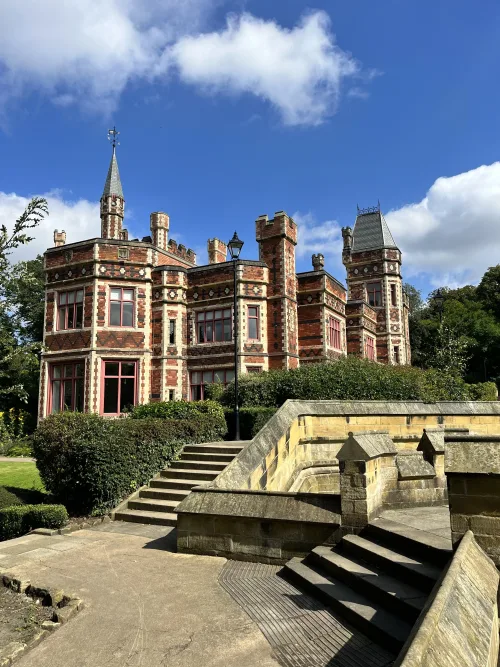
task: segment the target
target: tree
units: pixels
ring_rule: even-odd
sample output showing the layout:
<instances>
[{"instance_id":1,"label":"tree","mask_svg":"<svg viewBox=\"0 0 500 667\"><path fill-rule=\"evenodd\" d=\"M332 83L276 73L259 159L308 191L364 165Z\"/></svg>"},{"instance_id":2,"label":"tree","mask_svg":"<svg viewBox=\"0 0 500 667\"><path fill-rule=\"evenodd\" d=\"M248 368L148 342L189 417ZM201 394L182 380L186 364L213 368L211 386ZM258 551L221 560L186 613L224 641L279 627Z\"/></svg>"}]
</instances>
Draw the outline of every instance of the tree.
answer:
<instances>
[{"instance_id":1,"label":"tree","mask_svg":"<svg viewBox=\"0 0 500 667\"><path fill-rule=\"evenodd\" d=\"M438 328L435 342L435 346L431 353L427 357L427 366L442 371L447 374L459 377L463 377L465 373L470 355L468 351L469 344L465 336L460 335L456 330L446 324L440 324Z\"/></svg>"},{"instance_id":2,"label":"tree","mask_svg":"<svg viewBox=\"0 0 500 667\"><path fill-rule=\"evenodd\" d=\"M12 231L10 232L5 225L0 226L0 269L5 270L7 266L7 258L13 249L26 244L34 239L28 235L27 231L36 227L44 218L48 213L48 205L46 199L39 197L34 197L28 204L21 216L16 220Z\"/></svg>"},{"instance_id":3,"label":"tree","mask_svg":"<svg viewBox=\"0 0 500 667\"><path fill-rule=\"evenodd\" d=\"M23 261L16 264L11 268L4 281L3 290L6 308L9 312L16 337L25 342L43 342L45 287L45 277L43 263L43 257L39 255L33 260Z\"/></svg>"},{"instance_id":4,"label":"tree","mask_svg":"<svg viewBox=\"0 0 500 667\"><path fill-rule=\"evenodd\" d=\"M497 265L488 269L481 280L477 288L477 295L486 309L492 312L497 319L500 320L500 265Z\"/></svg>"},{"instance_id":5,"label":"tree","mask_svg":"<svg viewBox=\"0 0 500 667\"><path fill-rule=\"evenodd\" d=\"M416 288L412 285L406 282L403 286L403 290L408 298L409 302L409 307L410 317L414 318L418 316L422 311L424 307L424 302L421 295L421 291Z\"/></svg>"}]
</instances>

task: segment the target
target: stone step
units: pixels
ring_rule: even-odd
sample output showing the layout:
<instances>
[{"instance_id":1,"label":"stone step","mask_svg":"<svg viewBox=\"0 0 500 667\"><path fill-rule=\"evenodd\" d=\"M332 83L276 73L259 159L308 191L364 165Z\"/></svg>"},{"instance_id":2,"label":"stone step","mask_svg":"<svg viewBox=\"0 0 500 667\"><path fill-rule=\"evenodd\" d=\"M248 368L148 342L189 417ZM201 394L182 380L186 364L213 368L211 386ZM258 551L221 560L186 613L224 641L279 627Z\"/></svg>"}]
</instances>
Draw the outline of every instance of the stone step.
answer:
<instances>
[{"instance_id":1,"label":"stone step","mask_svg":"<svg viewBox=\"0 0 500 667\"><path fill-rule=\"evenodd\" d=\"M360 534L364 537L412 558L422 559L428 562L442 567L447 564L452 555L451 540L415 528L382 518L377 518L368 524Z\"/></svg>"},{"instance_id":2,"label":"stone step","mask_svg":"<svg viewBox=\"0 0 500 667\"><path fill-rule=\"evenodd\" d=\"M188 479L164 477L159 477L150 481L150 488L154 488L182 490L190 491L193 487L202 485L207 483L206 481L198 479Z\"/></svg>"},{"instance_id":3,"label":"stone step","mask_svg":"<svg viewBox=\"0 0 500 667\"><path fill-rule=\"evenodd\" d=\"M127 509L132 510L137 510L149 512L158 512L175 513L175 509L180 503L180 501L143 498L138 498L128 502L128 506Z\"/></svg>"},{"instance_id":4,"label":"stone step","mask_svg":"<svg viewBox=\"0 0 500 667\"><path fill-rule=\"evenodd\" d=\"M235 455L231 453L229 454L225 453L213 452L189 452L183 451L181 457L180 461L200 461L209 462L214 461L221 464L227 465L234 459Z\"/></svg>"},{"instance_id":5,"label":"stone step","mask_svg":"<svg viewBox=\"0 0 500 667\"><path fill-rule=\"evenodd\" d=\"M115 521L123 521L148 524L171 526L176 526L177 522L177 515L172 513L172 514L161 512L148 512L137 510L130 510L128 509L115 513Z\"/></svg>"},{"instance_id":6,"label":"stone step","mask_svg":"<svg viewBox=\"0 0 500 667\"><path fill-rule=\"evenodd\" d=\"M175 469L185 469L201 471L205 470L222 472L228 464L225 462L221 462L198 460L184 460L181 458L180 460L176 460L173 464L175 467Z\"/></svg>"},{"instance_id":7,"label":"stone step","mask_svg":"<svg viewBox=\"0 0 500 667\"><path fill-rule=\"evenodd\" d=\"M427 593L431 591L442 572L442 568L434 564L410 557L366 539L359 535L345 535L341 542L342 553L356 559L382 568Z\"/></svg>"},{"instance_id":8,"label":"stone step","mask_svg":"<svg viewBox=\"0 0 500 667\"><path fill-rule=\"evenodd\" d=\"M221 470L199 470L175 468L169 468L160 472L162 477L173 479L184 479L195 480L193 486L197 484L200 481L211 481L217 477L220 474Z\"/></svg>"},{"instance_id":9,"label":"stone step","mask_svg":"<svg viewBox=\"0 0 500 667\"><path fill-rule=\"evenodd\" d=\"M342 582L354 590L380 605L396 616L404 619L409 623L414 623L421 611L427 598L426 593L394 578L385 572L348 558L328 547L320 546L314 549L305 560L306 564L311 565L316 569L337 580Z\"/></svg>"},{"instance_id":10,"label":"stone step","mask_svg":"<svg viewBox=\"0 0 500 667\"><path fill-rule=\"evenodd\" d=\"M235 456L242 450L244 446L243 444L233 445L229 443L214 444L209 444L185 445L183 449L183 453L203 453L226 454Z\"/></svg>"},{"instance_id":11,"label":"stone step","mask_svg":"<svg viewBox=\"0 0 500 667\"><path fill-rule=\"evenodd\" d=\"M190 489L162 488L149 488L141 490L139 494L140 498L147 498L161 500L169 500L181 502L190 493Z\"/></svg>"},{"instance_id":12,"label":"stone step","mask_svg":"<svg viewBox=\"0 0 500 667\"><path fill-rule=\"evenodd\" d=\"M395 615L389 612L380 605L335 579L317 571L295 558L290 561L285 565L284 574L305 590L321 600L369 638L396 654L400 651L411 630L411 625Z\"/></svg>"}]
</instances>

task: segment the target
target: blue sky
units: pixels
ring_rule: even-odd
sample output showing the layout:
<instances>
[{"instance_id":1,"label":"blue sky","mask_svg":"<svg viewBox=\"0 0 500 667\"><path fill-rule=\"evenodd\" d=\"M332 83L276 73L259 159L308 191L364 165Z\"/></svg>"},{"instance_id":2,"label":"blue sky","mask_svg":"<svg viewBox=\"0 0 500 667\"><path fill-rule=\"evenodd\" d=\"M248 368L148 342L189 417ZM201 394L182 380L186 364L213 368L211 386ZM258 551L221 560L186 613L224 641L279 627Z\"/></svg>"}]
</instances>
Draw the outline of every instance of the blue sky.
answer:
<instances>
[{"instance_id":1,"label":"blue sky","mask_svg":"<svg viewBox=\"0 0 500 667\"><path fill-rule=\"evenodd\" d=\"M204 262L207 237L230 238L235 229L246 242L243 255L256 258L254 221L259 215L284 209L299 222L298 270L308 270L312 252L324 252L329 271L342 280L345 274L340 259L340 227L353 224L357 207L381 203L394 236L404 253L404 277L426 292L439 285L477 282L487 267L500 262L500 124L499 118L500 4L493 0L458 0L303 1L143 0L44 0L4 0L0 7L0 222L10 223L31 194L49 194L52 217L38 232L36 241L14 257L27 258L51 244L52 229L65 227L70 243L99 233L98 203L111 155L105 133L114 123L121 132L118 158L127 206L126 224L134 235L147 235L150 211L165 210L171 217L171 236L196 249Z\"/></svg>"}]
</instances>

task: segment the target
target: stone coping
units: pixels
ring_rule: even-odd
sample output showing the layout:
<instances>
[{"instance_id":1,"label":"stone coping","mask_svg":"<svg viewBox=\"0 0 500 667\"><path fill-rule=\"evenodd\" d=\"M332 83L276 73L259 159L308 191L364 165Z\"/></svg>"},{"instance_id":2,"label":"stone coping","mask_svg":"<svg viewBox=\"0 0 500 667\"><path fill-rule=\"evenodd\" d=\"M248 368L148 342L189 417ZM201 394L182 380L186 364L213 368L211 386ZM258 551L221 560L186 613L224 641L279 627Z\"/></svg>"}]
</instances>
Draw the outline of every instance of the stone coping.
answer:
<instances>
[{"instance_id":1,"label":"stone coping","mask_svg":"<svg viewBox=\"0 0 500 667\"><path fill-rule=\"evenodd\" d=\"M445 439L445 454L444 459L445 473L477 474L490 475L500 475L500 437L490 436L476 436L472 435L459 438Z\"/></svg>"},{"instance_id":2,"label":"stone coping","mask_svg":"<svg viewBox=\"0 0 500 667\"><path fill-rule=\"evenodd\" d=\"M418 417L436 415L500 415L500 402L458 402L454 401L430 403L418 401L335 401L331 400L311 401L294 400L288 399L254 438L210 485L220 488L229 489L244 488L251 474L261 463L275 446L279 439L285 435L294 421L300 417L342 416L346 418L366 415Z\"/></svg>"},{"instance_id":3,"label":"stone coping","mask_svg":"<svg viewBox=\"0 0 500 667\"><path fill-rule=\"evenodd\" d=\"M436 585L393 667L433 667L446 664L455 667L483 667L496 665L498 657L498 618L497 595L499 574L491 560L477 544L472 532L468 531L464 536L448 568Z\"/></svg>"},{"instance_id":4,"label":"stone coping","mask_svg":"<svg viewBox=\"0 0 500 667\"><path fill-rule=\"evenodd\" d=\"M381 456L397 454L397 450L392 439L387 431L368 431L366 432L348 433L348 437L337 454L337 460L342 461L350 460L353 461L366 461Z\"/></svg>"}]
</instances>

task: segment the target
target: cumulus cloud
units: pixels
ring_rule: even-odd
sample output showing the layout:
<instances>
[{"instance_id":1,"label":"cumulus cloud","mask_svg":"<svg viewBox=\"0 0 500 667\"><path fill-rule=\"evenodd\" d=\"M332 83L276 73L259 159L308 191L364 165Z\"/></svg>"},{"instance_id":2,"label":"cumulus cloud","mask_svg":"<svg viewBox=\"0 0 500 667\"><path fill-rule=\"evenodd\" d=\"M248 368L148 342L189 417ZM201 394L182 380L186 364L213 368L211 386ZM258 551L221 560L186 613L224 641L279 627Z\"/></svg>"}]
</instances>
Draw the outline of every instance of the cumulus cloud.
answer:
<instances>
[{"instance_id":1,"label":"cumulus cloud","mask_svg":"<svg viewBox=\"0 0 500 667\"><path fill-rule=\"evenodd\" d=\"M404 253L405 277L426 275L433 286L447 285L454 286L478 282L488 267L500 263L500 226L499 222L500 200L500 161L453 176L438 178L421 201L409 204L397 210L391 211L385 216L396 241Z\"/></svg>"},{"instance_id":2,"label":"cumulus cloud","mask_svg":"<svg viewBox=\"0 0 500 667\"><path fill-rule=\"evenodd\" d=\"M298 241L296 252L298 270L302 271L311 270L311 258L312 254L322 253L325 257L325 268L338 279L342 280L346 272L341 262L342 243L341 226L337 220L328 220L320 223L312 212L302 213L298 210L292 216L298 227Z\"/></svg>"},{"instance_id":3,"label":"cumulus cloud","mask_svg":"<svg viewBox=\"0 0 500 667\"><path fill-rule=\"evenodd\" d=\"M182 37L167 53L167 62L175 64L182 80L188 83L200 86L208 92L233 94L250 93L267 101L278 110L287 125L318 124L335 111L344 79L359 74L360 70L358 63L347 53L341 50L335 43L328 16L324 11L318 11L307 15L292 29L283 28L274 21L265 21L248 14L229 17L225 29L218 32Z\"/></svg>"},{"instance_id":4,"label":"cumulus cloud","mask_svg":"<svg viewBox=\"0 0 500 667\"><path fill-rule=\"evenodd\" d=\"M225 0L79 0L75 3L64 0L1 0L0 9L0 109L25 92L35 90L49 97L55 104L63 107L78 104L87 110L109 113L115 110L126 86L133 80L152 82L177 75L184 82L212 94L255 95L273 106L287 125L318 124L335 112L344 80L355 76L358 83L351 91L350 96L365 97L365 92L360 85L371 80L373 71L362 72L356 60L336 45L328 15L322 11L310 12L292 29L284 28L274 21L261 20L247 13L229 16L226 24L220 31L202 32L211 11Z\"/></svg>"}]
</instances>

